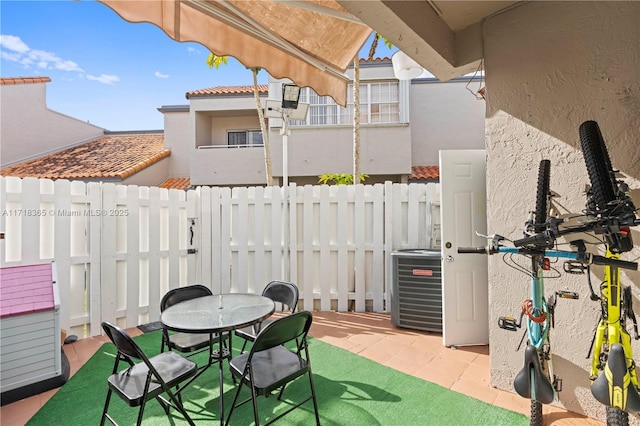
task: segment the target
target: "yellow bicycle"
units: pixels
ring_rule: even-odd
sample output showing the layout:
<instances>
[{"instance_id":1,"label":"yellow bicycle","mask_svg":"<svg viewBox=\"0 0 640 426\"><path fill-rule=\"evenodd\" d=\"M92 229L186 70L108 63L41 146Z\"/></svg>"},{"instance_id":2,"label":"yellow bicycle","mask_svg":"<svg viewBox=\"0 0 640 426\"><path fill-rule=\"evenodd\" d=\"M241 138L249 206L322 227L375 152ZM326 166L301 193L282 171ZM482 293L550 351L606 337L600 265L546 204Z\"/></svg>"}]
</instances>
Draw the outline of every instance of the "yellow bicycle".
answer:
<instances>
[{"instance_id":1,"label":"yellow bicycle","mask_svg":"<svg viewBox=\"0 0 640 426\"><path fill-rule=\"evenodd\" d=\"M600 285L599 294L595 293L588 273L592 300L601 302L601 313L589 353L591 360L590 378L592 395L600 402L607 406L607 424L611 426L623 426L628 424L628 413L640 413L640 399L638 379L631 344L631 337L627 330L627 319L633 323L634 339L640 339L635 314L633 310L631 288L622 285L620 270L617 266L606 265L604 269L604 280ZM591 184L588 194L586 214L602 225L601 230L607 247L606 258L619 259L620 254L631 250L633 245L630 227L640 223L636 215L636 209L629 195L628 186L616 177L598 125L595 121L586 121L579 128L581 145Z\"/></svg>"}]
</instances>

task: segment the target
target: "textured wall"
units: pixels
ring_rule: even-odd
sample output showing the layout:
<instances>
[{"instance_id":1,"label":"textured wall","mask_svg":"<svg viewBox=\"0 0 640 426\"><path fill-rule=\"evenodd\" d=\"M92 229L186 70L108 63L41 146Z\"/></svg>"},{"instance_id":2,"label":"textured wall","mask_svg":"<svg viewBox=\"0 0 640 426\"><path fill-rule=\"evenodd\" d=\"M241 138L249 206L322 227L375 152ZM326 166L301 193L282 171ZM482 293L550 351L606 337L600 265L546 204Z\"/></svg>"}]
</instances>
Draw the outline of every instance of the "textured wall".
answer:
<instances>
[{"instance_id":1,"label":"textured wall","mask_svg":"<svg viewBox=\"0 0 640 426\"><path fill-rule=\"evenodd\" d=\"M640 117L640 2L532 2L489 19L483 29L488 95L486 129L487 156L488 232L519 237L527 212L534 208L538 163L543 157L551 160L551 188L559 194L554 203L561 213L578 213L584 206L583 188L588 179L579 143L578 126L589 118L599 122L614 165L630 177L627 181L632 186L636 205L640 205ZM571 410L604 419L604 407L595 401L589 390L587 353L598 314L598 304L589 300L586 277L564 275L558 279L546 279L547 294L557 288L580 292L581 300L560 300L557 307L556 326L551 335L556 373L565 381L560 404ZM514 351L522 334L500 330L495 324L499 315L517 315L522 300L529 298L529 278L505 265L500 256L492 256L489 262L491 375L493 385L512 390L512 379L522 366L522 351ZM622 277L633 288L635 309L640 312L640 274L635 272ZM634 230L635 250L624 255L624 259L637 259L639 254L640 232ZM594 286L602 276L602 269L595 268ZM635 342L636 359L640 359L640 346Z\"/></svg>"},{"instance_id":2,"label":"textured wall","mask_svg":"<svg viewBox=\"0 0 640 426\"><path fill-rule=\"evenodd\" d=\"M80 144L103 135L105 129L46 108L46 83L31 84L4 85L0 86L0 163L3 167L11 164L20 162L43 154L60 150L66 147Z\"/></svg>"}]
</instances>

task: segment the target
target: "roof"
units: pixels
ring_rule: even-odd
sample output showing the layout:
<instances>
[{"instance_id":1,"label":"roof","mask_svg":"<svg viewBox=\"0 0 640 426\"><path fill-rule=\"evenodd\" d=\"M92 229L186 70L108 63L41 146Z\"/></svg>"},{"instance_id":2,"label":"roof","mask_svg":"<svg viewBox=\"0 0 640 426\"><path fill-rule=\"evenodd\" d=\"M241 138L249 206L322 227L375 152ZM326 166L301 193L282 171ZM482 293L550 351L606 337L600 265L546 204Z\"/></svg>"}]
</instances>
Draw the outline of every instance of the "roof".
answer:
<instances>
[{"instance_id":1,"label":"roof","mask_svg":"<svg viewBox=\"0 0 640 426\"><path fill-rule=\"evenodd\" d=\"M0 268L0 291L2 295L0 299L0 317L6 317L16 315L39 312L46 310L52 310L55 306L55 302L53 288L53 279L51 262L46 264L26 265Z\"/></svg>"},{"instance_id":2,"label":"roof","mask_svg":"<svg viewBox=\"0 0 640 426\"><path fill-rule=\"evenodd\" d=\"M174 178L169 178L162 182L159 186L160 188L173 189L185 190L191 188L190 178L172 177Z\"/></svg>"},{"instance_id":3,"label":"roof","mask_svg":"<svg viewBox=\"0 0 640 426\"><path fill-rule=\"evenodd\" d=\"M0 80L0 85L11 85L24 84L43 83L47 83L52 81L49 77L12 77L8 78L3 76Z\"/></svg>"},{"instance_id":4,"label":"roof","mask_svg":"<svg viewBox=\"0 0 640 426\"><path fill-rule=\"evenodd\" d=\"M240 86L219 86L187 92L186 97L188 100L190 97L201 96L233 95L254 94L254 89L253 85L242 85ZM259 93L264 94L268 94L268 85L264 84L259 84L258 89Z\"/></svg>"},{"instance_id":5,"label":"roof","mask_svg":"<svg viewBox=\"0 0 640 426\"><path fill-rule=\"evenodd\" d=\"M46 178L51 179L124 179L160 160L170 155L171 151L164 148L164 135L160 133L146 134L128 134L106 135L96 140L12 166L0 170L0 175L5 176Z\"/></svg>"},{"instance_id":6,"label":"roof","mask_svg":"<svg viewBox=\"0 0 640 426\"><path fill-rule=\"evenodd\" d=\"M368 58L360 58L359 62L362 64L363 63L370 63L387 62L391 62L391 58L387 57L376 57L369 60Z\"/></svg>"},{"instance_id":7,"label":"roof","mask_svg":"<svg viewBox=\"0 0 640 426\"><path fill-rule=\"evenodd\" d=\"M412 166L412 171L410 177L409 175L409 180L435 180L439 179L439 166Z\"/></svg>"}]
</instances>

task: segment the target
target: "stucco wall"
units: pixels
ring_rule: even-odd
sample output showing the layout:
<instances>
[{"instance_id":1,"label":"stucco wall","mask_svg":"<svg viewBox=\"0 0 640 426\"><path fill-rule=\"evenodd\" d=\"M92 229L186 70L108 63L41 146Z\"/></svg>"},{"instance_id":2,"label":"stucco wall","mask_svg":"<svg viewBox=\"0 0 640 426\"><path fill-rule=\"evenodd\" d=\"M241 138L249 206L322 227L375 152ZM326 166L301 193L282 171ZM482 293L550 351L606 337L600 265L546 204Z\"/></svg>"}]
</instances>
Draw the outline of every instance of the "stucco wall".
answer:
<instances>
[{"instance_id":1,"label":"stucco wall","mask_svg":"<svg viewBox=\"0 0 640 426\"><path fill-rule=\"evenodd\" d=\"M260 131L260 124L256 108L250 112L253 115L242 117L213 117L211 127L211 145L219 145L228 146L228 132L231 131L254 130Z\"/></svg>"},{"instance_id":2,"label":"stucco wall","mask_svg":"<svg viewBox=\"0 0 640 426\"><path fill-rule=\"evenodd\" d=\"M158 186L167 179L167 176L171 176L169 173L171 161L171 156L164 158L132 175L122 181L122 184L130 185L151 186Z\"/></svg>"},{"instance_id":3,"label":"stucco wall","mask_svg":"<svg viewBox=\"0 0 640 426\"><path fill-rule=\"evenodd\" d=\"M165 148L171 149L170 164L170 177L188 177L190 174L190 153L193 146L193 141L191 138L192 133L190 127L189 112L188 109L186 111L164 112L164 128Z\"/></svg>"},{"instance_id":4,"label":"stucco wall","mask_svg":"<svg viewBox=\"0 0 640 426\"><path fill-rule=\"evenodd\" d=\"M0 85L0 163L3 167L41 155L85 142L103 135L104 129L46 108L46 83L33 83L31 84Z\"/></svg>"},{"instance_id":5,"label":"stucco wall","mask_svg":"<svg viewBox=\"0 0 640 426\"><path fill-rule=\"evenodd\" d=\"M440 149L479 149L484 148L485 111L486 105L483 99L478 100L474 94L480 87L484 86L484 82L478 79L470 83L468 78L461 78L443 83L435 79L419 79L411 81L410 100L410 115L412 146L411 161L413 166L438 165Z\"/></svg>"},{"instance_id":6,"label":"stucco wall","mask_svg":"<svg viewBox=\"0 0 640 426\"><path fill-rule=\"evenodd\" d=\"M322 129L318 127L309 128L301 127L293 128L288 141L289 149L288 154L289 176L311 176L316 178L324 173L353 173L353 128L349 126L337 126ZM411 171L411 133L408 125L366 125L361 127L360 165L362 173L373 175L408 175ZM283 161L282 156L283 145L281 135L271 132L272 163L275 176L282 176Z\"/></svg>"},{"instance_id":7,"label":"stucco wall","mask_svg":"<svg viewBox=\"0 0 640 426\"><path fill-rule=\"evenodd\" d=\"M489 20L484 25L484 44L488 99L486 121L488 216L488 232L519 237L528 211L534 208L538 161L543 158L551 159L551 189L561 195L554 201L561 213L579 213L584 205L583 189L588 179L579 143L578 128L583 121L592 119L599 122L614 166L631 177L627 181L633 190L634 200L639 206L640 170L640 24L640 2L531 2ZM551 335L556 373L563 379L564 388L560 395L560 404L573 411L604 419L605 408L592 397L589 387L587 354L598 315L598 304L589 300L586 277L564 275L560 279L546 280L547 292L562 289L580 292L581 300L560 300L556 310L556 326ZM499 255L489 259L491 376L492 384L512 391L512 379L522 366L522 351L514 351L522 335L496 328L497 318L502 315L517 315L521 301L529 297L529 278L505 265ZM623 281L632 287L635 305L640 307L640 274L624 273ZM622 258L638 260L640 234L636 229L633 234L637 247ZM595 267L594 286L602 277L602 268ZM640 344L634 342L636 360L640 355Z\"/></svg>"}]
</instances>

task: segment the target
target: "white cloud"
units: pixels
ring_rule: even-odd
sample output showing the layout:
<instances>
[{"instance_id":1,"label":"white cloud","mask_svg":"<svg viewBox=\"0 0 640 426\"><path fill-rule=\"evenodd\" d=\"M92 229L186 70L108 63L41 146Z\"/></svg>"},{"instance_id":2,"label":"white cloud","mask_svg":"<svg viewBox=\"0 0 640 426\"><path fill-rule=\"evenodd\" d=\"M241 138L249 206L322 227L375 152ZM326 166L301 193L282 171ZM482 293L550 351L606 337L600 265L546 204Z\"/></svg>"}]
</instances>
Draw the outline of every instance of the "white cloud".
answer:
<instances>
[{"instance_id":1,"label":"white cloud","mask_svg":"<svg viewBox=\"0 0 640 426\"><path fill-rule=\"evenodd\" d=\"M11 35L0 35L0 46L17 53L27 53L30 49L19 37Z\"/></svg>"},{"instance_id":2,"label":"white cloud","mask_svg":"<svg viewBox=\"0 0 640 426\"><path fill-rule=\"evenodd\" d=\"M188 53L192 54L200 54L200 50L199 50L191 46L187 48Z\"/></svg>"},{"instance_id":3,"label":"white cloud","mask_svg":"<svg viewBox=\"0 0 640 426\"><path fill-rule=\"evenodd\" d=\"M54 53L42 50L32 49L17 36L9 35L0 35L0 46L4 49L0 53L1 58L13 62L19 63L26 68L53 69L64 71L83 73L85 72L75 61L63 59Z\"/></svg>"},{"instance_id":4,"label":"white cloud","mask_svg":"<svg viewBox=\"0 0 640 426\"><path fill-rule=\"evenodd\" d=\"M48 69L56 69L64 71L85 72L78 64L73 61L63 59L51 52L34 49L30 49L26 54L22 64L29 63L36 63L39 68Z\"/></svg>"},{"instance_id":5,"label":"white cloud","mask_svg":"<svg viewBox=\"0 0 640 426\"><path fill-rule=\"evenodd\" d=\"M114 75L110 75L102 74L99 76L95 76L88 74L87 73L86 78L89 80L91 80L99 82L105 84L114 85L115 83L120 81L119 77Z\"/></svg>"},{"instance_id":6,"label":"white cloud","mask_svg":"<svg viewBox=\"0 0 640 426\"><path fill-rule=\"evenodd\" d=\"M11 62L18 62L20 61L20 57L21 55L19 53L3 51L0 51L0 58Z\"/></svg>"},{"instance_id":7,"label":"white cloud","mask_svg":"<svg viewBox=\"0 0 640 426\"><path fill-rule=\"evenodd\" d=\"M160 73L161 72L157 71L153 74L158 78L169 78L169 75Z\"/></svg>"}]
</instances>

